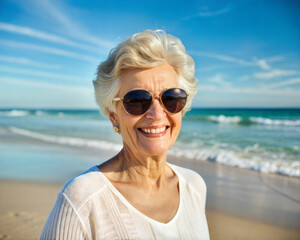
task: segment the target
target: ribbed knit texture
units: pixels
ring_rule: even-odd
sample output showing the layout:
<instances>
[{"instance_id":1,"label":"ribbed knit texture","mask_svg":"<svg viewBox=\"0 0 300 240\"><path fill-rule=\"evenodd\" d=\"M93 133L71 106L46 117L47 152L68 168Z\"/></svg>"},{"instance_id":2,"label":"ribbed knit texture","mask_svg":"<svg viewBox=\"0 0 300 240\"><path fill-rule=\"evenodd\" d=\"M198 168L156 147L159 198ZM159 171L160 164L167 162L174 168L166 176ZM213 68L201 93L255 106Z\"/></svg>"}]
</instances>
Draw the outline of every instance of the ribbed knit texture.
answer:
<instances>
[{"instance_id":1,"label":"ribbed knit texture","mask_svg":"<svg viewBox=\"0 0 300 240\"><path fill-rule=\"evenodd\" d=\"M205 213L206 190L206 186L201 176L193 171L173 165L169 164L179 179L180 200L179 207L175 216L171 221L165 224L154 220L141 213L131 205L100 171L96 166L68 182L59 194L57 200L45 225L40 239L50 240L55 239L59 240L66 239L70 240L93 239L180 239L188 240L191 239L209 239L209 235Z\"/></svg>"}]
</instances>

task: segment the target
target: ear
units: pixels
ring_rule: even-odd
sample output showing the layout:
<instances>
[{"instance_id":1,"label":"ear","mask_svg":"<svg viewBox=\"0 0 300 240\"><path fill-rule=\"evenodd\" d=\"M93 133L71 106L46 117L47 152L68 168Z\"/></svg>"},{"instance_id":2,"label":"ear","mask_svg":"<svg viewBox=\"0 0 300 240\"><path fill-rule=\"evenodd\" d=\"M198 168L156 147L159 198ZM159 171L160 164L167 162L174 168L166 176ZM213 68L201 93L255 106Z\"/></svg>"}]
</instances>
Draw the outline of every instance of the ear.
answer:
<instances>
[{"instance_id":1,"label":"ear","mask_svg":"<svg viewBox=\"0 0 300 240\"><path fill-rule=\"evenodd\" d=\"M109 118L113 126L119 126L119 123L116 113L112 112L109 112Z\"/></svg>"}]
</instances>

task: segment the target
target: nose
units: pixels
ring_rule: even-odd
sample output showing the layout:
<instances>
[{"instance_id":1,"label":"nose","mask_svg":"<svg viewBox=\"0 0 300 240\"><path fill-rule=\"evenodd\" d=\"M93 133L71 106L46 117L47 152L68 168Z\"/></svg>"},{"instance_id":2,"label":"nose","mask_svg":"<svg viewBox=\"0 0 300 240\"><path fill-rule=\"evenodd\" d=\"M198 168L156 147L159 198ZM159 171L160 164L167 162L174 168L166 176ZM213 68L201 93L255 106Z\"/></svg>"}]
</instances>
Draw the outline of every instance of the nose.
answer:
<instances>
[{"instance_id":1,"label":"nose","mask_svg":"<svg viewBox=\"0 0 300 240\"><path fill-rule=\"evenodd\" d=\"M160 102L159 98L155 97L154 98L153 102L146 114L146 118L148 118L157 121L162 120L166 115L165 109L163 107Z\"/></svg>"}]
</instances>

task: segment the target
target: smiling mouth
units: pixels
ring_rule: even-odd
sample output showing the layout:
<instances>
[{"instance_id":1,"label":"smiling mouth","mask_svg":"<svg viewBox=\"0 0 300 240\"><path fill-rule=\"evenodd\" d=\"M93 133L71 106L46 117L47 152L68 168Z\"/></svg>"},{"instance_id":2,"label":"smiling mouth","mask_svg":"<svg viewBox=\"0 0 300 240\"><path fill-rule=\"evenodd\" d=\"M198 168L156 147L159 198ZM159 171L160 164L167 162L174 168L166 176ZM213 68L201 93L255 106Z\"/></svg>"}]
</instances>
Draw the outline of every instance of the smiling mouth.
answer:
<instances>
[{"instance_id":1,"label":"smiling mouth","mask_svg":"<svg viewBox=\"0 0 300 240\"><path fill-rule=\"evenodd\" d=\"M157 128L139 128L137 129L145 135L152 136L160 136L164 135L165 132L166 134L166 130L170 127L168 126L163 126L165 127Z\"/></svg>"}]
</instances>

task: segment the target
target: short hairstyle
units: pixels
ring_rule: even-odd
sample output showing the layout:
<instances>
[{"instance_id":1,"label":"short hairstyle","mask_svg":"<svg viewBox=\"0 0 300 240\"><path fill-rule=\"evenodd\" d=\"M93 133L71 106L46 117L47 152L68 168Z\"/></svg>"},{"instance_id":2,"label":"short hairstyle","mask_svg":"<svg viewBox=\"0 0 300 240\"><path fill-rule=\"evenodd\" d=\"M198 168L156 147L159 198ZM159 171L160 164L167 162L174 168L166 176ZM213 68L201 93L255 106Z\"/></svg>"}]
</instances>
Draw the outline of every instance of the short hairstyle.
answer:
<instances>
[{"instance_id":1,"label":"short hairstyle","mask_svg":"<svg viewBox=\"0 0 300 240\"><path fill-rule=\"evenodd\" d=\"M179 86L185 90L188 94L188 97L186 105L182 112L184 114L191 108L192 100L197 92L197 85L198 81L195 76L195 64L193 58L186 53L185 48L179 39L169 34L162 30L147 30L143 32L135 34L130 38L123 41L115 48L111 50L106 61L102 62L98 68L96 80L93 81L96 99L101 111L104 115L108 116L110 112L116 112L116 102L113 101L120 89L120 76L126 71L133 69L152 68L162 64L167 63L173 67L177 74Z\"/></svg>"}]
</instances>

